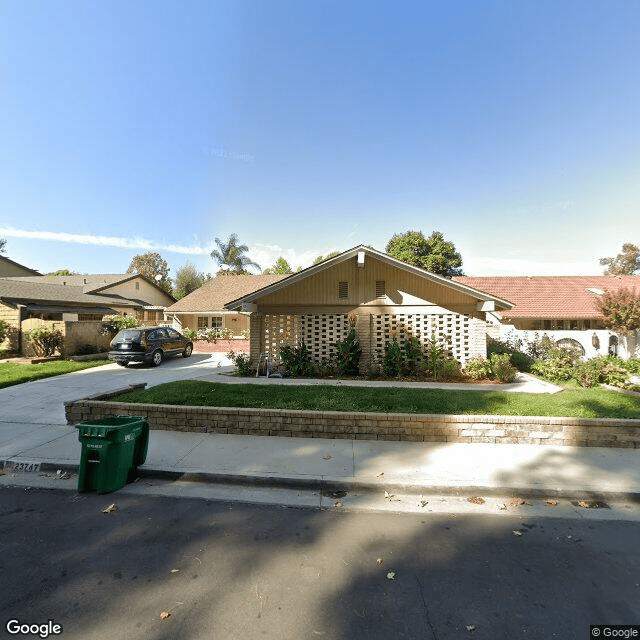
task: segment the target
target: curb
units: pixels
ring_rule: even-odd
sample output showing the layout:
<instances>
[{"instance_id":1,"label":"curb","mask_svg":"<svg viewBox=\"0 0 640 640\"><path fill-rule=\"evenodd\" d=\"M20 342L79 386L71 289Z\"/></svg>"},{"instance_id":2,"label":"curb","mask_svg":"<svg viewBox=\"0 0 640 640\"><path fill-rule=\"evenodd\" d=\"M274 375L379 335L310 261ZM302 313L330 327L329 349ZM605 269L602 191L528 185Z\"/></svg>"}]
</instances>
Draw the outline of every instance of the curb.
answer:
<instances>
[{"instance_id":1,"label":"curb","mask_svg":"<svg viewBox=\"0 0 640 640\"><path fill-rule=\"evenodd\" d=\"M336 498L355 493L374 494L384 492L413 495L420 495L506 497L516 497L536 499L552 498L574 500L609 501L624 500L640 505L640 492L625 492L566 489L502 487L491 487L472 485L459 486L441 485L424 485L393 482L381 483L341 480L326 478L297 478L273 476L221 474L201 471L183 471L167 468L149 468L139 467L136 471L136 479L143 479L175 481L266 488L274 488L311 491L318 491L324 496ZM17 466L23 465L27 468L15 470L29 472L55 472L59 470L78 474L79 464L7 459L1 459L0 468L11 471Z\"/></svg>"}]
</instances>

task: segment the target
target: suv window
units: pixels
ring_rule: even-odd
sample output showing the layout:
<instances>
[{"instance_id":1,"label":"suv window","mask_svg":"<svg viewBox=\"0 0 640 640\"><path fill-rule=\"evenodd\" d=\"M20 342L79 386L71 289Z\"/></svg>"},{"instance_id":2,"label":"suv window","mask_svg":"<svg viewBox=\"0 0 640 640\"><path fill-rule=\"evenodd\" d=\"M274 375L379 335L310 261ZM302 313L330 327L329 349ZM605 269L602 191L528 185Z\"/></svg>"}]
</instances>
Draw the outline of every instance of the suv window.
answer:
<instances>
[{"instance_id":1,"label":"suv window","mask_svg":"<svg viewBox=\"0 0 640 640\"><path fill-rule=\"evenodd\" d=\"M118 341L126 341L139 340L141 336L142 332L137 329L124 329L119 332L114 339Z\"/></svg>"},{"instance_id":2,"label":"suv window","mask_svg":"<svg viewBox=\"0 0 640 640\"><path fill-rule=\"evenodd\" d=\"M180 334L175 330L171 328L167 328L166 330L168 334L169 338L175 339L180 337Z\"/></svg>"}]
</instances>

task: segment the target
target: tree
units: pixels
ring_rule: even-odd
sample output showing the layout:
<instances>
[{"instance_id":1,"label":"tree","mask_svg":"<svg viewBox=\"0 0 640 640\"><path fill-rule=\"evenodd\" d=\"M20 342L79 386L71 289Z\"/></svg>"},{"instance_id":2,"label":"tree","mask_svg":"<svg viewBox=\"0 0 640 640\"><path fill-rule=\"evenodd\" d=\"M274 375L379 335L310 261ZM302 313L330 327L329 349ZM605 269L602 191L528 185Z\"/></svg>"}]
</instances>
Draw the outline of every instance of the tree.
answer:
<instances>
[{"instance_id":1,"label":"tree","mask_svg":"<svg viewBox=\"0 0 640 640\"><path fill-rule=\"evenodd\" d=\"M443 234L436 230L426 239L421 231L409 231L402 234L395 234L386 245L386 252L397 259L412 265L449 278L462 275L462 258L455 248L454 244L444 239Z\"/></svg>"},{"instance_id":2,"label":"tree","mask_svg":"<svg viewBox=\"0 0 640 640\"><path fill-rule=\"evenodd\" d=\"M134 256L128 268L126 273L137 273L144 276L152 281L156 283L168 293L172 295L172 285L168 274L170 270L166 261L156 252L149 252Z\"/></svg>"},{"instance_id":3,"label":"tree","mask_svg":"<svg viewBox=\"0 0 640 640\"><path fill-rule=\"evenodd\" d=\"M622 252L618 254L615 258L601 258L599 263L603 266L608 266L603 275L611 275L615 276L622 275L633 275L640 270L640 247L631 243L625 243L622 247Z\"/></svg>"},{"instance_id":4,"label":"tree","mask_svg":"<svg viewBox=\"0 0 640 640\"><path fill-rule=\"evenodd\" d=\"M601 299L597 300L597 305L604 318L605 327L623 336L628 336L633 334L636 330L640 329L640 296L635 289L631 290L623 288L616 291L605 291Z\"/></svg>"},{"instance_id":5,"label":"tree","mask_svg":"<svg viewBox=\"0 0 640 640\"><path fill-rule=\"evenodd\" d=\"M77 272L73 272L67 269L63 269L52 272L51 272L44 275L55 276L66 276L77 275Z\"/></svg>"},{"instance_id":6,"label":"tree","mask_svg":"<svg viewBox=\"0 0 640 640\"><path fill-rule=\"evenodd\" d=\"M249 267L254 267L259 270L260 266L245 255L249 250L248 245L240 245L238 236L235 233L230 235L226 243L222 242L219 238L214 238L219 250L211 251L211 257L216 261L219 266L228 265L230 273L239 274L245 274L249 273L246 268Z\"/></svg>"},{"instance_id":7,"label":"tree","mask_svg":"<svg viewBox=\"0 0 640 640\"><path fill-rule=\"evenodd\" d=\"M200 288L207 280L211 279L211 276L197 271L196 267L192 263L188 263L176 270L174 296L178 299L182 298Z\"/></svg>"},{"instance_id":8,"label":"tree","mask_svg":"<svg viewBox=\"0 0 640 640\"><path fill-rule=\"evenodd\" d=\"M293 271L288 262L283 257L279 257L276 262L272 267L268 268L263 271L264 274L283 275L292 274Z\"/></svg>"},{"instance_id":9,"label":"tree","mask_svg":"<svg viewBox=\"0 0 640 640\"><path fill-rule=\"evenodd\" d=\"M331 252L325 256L319 255L321 256L316 257L314 261L313 260L313 265L319 264L332 258L340 254L339 253L338 251L334 251L332 252Z\"/></svg>"},{"instance_id":10,"label":"tree","mask_svg":"<svg viewBox=\"0 0 640 640\"><path fill-rule=\"evenodd\" d=\"M5 246L6 248L6 239L2 238L0 238L0 254L5 253L6 251Z\"/></svg>"}]
</instances>

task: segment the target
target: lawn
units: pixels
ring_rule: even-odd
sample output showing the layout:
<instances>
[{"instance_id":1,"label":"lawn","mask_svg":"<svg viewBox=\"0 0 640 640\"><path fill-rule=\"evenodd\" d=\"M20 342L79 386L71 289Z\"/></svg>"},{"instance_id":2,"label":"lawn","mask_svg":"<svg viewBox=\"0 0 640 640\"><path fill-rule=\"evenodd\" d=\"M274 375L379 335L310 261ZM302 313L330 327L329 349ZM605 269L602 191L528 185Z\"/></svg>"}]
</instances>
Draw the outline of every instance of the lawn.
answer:
<instances>
[{"instance_id":1,"label":"lawn","mask_svg":"<svg viewBox=\"0 0 640 640\"><path fill-rule=\"evenodd\" d=\"M103 360L93 360L80 362L76 362L63 360L57 360L35 364L21 364L9 362L0 362L0 388L7 387L35 380L64 374L85 369L109 364L109 361Z\"/></svg>"},{"instance_id":2,"label":"lawn","mask_svg":"<svg viewBox=\"0 0 640 640\"><path fill-rule=\"evenodd\" d=\"M133 392L117 397L112 401L195 406L248 407L305 410L410 413L551 416L640 419L640 396L625 395L599 387L588 389L569 387L557 394L525 394L490 391L454 391L434 389L379 388L317 385L313 386L263 385L212 383L202 381L188 380L155 386L147 390Z\"/></svg>"}]
</instances>

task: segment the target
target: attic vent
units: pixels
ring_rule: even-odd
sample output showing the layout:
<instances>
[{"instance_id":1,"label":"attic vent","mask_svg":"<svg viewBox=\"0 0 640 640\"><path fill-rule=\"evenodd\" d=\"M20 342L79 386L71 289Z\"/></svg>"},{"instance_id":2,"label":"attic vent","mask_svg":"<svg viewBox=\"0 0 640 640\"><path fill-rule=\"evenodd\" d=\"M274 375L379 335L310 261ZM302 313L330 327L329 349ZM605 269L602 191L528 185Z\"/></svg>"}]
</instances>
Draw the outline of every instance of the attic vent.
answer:
<instances>
[{"instance_id":1,"label":"attic vent","mask_svg":"<svg viewBox=\"0 0 640 640\"><path fill-rule=\"evenodd\" d=\"M386 296L386 285L385 281L376 281L375 292L375 297L378 298L385 298Z\"/></svg>"},{"instance_id":2,"label":"attic vent","mask_svg":"<svg viewBox=\"0 0 640 640\"><path fill-rule=\"evenodd\" d=\"M338 298L341 299L347 299L349 296L349 291L348 282L344 281L338 283Z\"/></svg>"}]
</instances>

